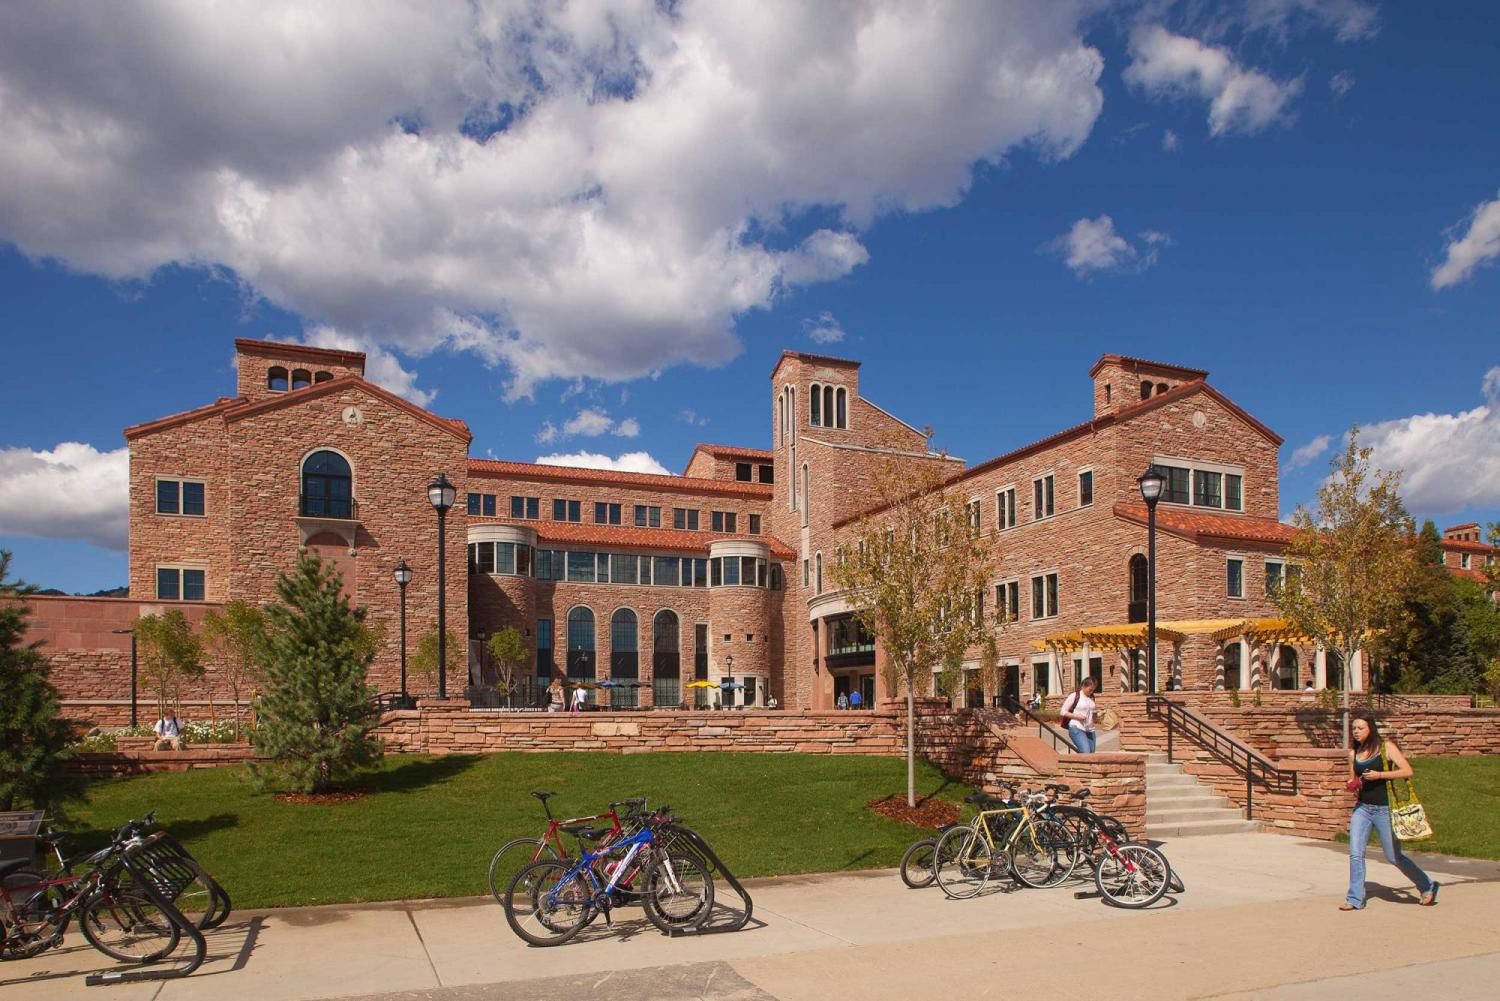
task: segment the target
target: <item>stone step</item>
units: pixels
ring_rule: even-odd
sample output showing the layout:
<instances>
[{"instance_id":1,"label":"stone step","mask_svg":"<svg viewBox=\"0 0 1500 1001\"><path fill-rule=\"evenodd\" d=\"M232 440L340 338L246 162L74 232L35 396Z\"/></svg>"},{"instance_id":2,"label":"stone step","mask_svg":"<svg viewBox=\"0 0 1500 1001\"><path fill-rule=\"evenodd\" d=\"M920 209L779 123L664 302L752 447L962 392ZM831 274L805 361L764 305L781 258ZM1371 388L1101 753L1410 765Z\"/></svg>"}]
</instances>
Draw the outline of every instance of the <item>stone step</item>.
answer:
<instances>
[{"instance_id":1,"label":"stone step","mask_svg":"<svg viewBox=\"0 0 1500 1001\"><path fill-rule=\"evenodd\" d=\"M1170 825L1198 821L1240 820L1244 818L1239 811L1217 806L1159 807L1153 803L1148 803L1145 817L1148 829L1157 825Z\"/></svg>"},{"instance_id":2,"label":"stone step","mask_svg":"<svg viewBox=\"0 0 1500 1001\"><path fill-rule=\"evenodd\" d=\"M1152 807L1159 806L1164 809L1180 807L1207 807L1212 806L1227 809L1235 809L1226 797L1217 795L1201 788L1171 788L1148 793L1149 803Z\"/></svg>"},{"instance_id":3,"label":"stone step","mask_svg":"<svg viewBox=\"0 0 1500 1001\"><path fill-rule=\"evenodd\" d=\"M1208 820L1174 823L1153 824L1148 822L1146 829L1147 837L1153 840L1164 840L1175 838L1195 836L1259 831L1261 827L1258 821L1239 819L1226 819L1224 820Z\"/></svg>"},{"instance_id":4,"label":"stone step","mask_svg":"<svg viewBox=\"0 0 1500 1001\"><path fill-rule=\"evenodd\" d=\"M1183 773L1166 773L1168 774L1149 775L1145 778L1149 793L1150 788L1159 788L1185 786L1197 787L1199 784L1193 776Z\"/></svg>"}]
</instances>

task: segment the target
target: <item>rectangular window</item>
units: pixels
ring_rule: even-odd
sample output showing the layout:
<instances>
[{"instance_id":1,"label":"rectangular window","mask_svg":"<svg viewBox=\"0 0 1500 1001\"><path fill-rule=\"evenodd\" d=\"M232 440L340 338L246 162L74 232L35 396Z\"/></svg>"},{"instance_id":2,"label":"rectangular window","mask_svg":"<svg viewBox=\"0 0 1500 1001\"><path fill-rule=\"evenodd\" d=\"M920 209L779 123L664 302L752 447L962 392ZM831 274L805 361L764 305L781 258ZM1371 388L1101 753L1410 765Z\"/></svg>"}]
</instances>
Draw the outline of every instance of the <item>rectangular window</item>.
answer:
<instances>
[{"instance_id":1,"label":"rectangular window","mask_svg":"<svg viewBox=\"0 0 1500 1001\"><path fill-rule=\"evenodd\" d=\"M1032 618L1049 618L1057 615L1059 586L1057 573L1036 576L1031 577L1032 599Z\"/></svg>"},{"instance_id":2,"label":"rectangular window","mask_svg":"<svg viewBox=\"0 0 1500 1001\"><path fill-rule=\"evenodd\" d=\"M620 525L622 517L622 504L616 503L596 502L594 506L594 519L596 524Z\"/></svg>"},{"instance_id":3,"label":"rectangular window","mask_svg":"<svg viewBox=\"0 0 1500 1001\"><path fill-rule=\"evenodd\" d=\"M1244 563L1243 559L1229 558L1227 562L1227 596L1234 598L1244 598L1244 588L1243 573Z\"/></svg>"},{"instance_id":4,"label":"rectangular window","mask_svg":"<svg viewBox=\"0 0 1500 1001\"><path fill-rule=\"evenodd\" d=\"M468 515L477 516L481 514L481 494L474 492L468 492L466 496L466 511Z\"/></svg>"},{"instance_id":5,"label":"rectangular window","mask_svg":"<svg viewBox=\"0 0 1500 1001\"><path fill-rule=\"evenodd\" d=\"M758 482L766 484L774 484L774 466L769 464L762 464L758 466Z\"/></svg>"},{"instance_id":6,"label":"rectangular window","mask_svg":"<svg viewBox=\"0 0 1500 1001\"><path fill-rule=\"evenodd\" d=\"M510 517L514 519L522 519L525 515L525 510L524 506L526 498L514 495L510 497ZM473 513L471 508L470 513Z\"/></svg>"},{"instance_id":7,"label":"rectangular window","mask_svg":"<svg viewBox=\"0 0 1500 1001\"><path fill-rule=\"evenodd\" d=\"M533 550L530 546L517 544L516 549L516 574L522 576L530 576Z\"/></svg>"},{"instance_id":8,"label":"rectangular window","mask_svg":"<svg viewBox=\"0 0 1500 1001\"><path fill-rule=\"evenodd\" d=\"M660 506L634 505L634 523L636 527L661 528L661 510Z\"/></svg>"},{"instance_id":9,"label":"rectangular window","mask_svg":"<svg viewBox=\"0 0 1500 1001\"><path fill-rule=\"evenodd\" d=\"M1016 497L1014 488L1007 488L996 492L997 530L1002 530L1014 527L1016 523Z\"/></svg>"},{"instance_id":10,"label":"rectangular window","mask_svg":"<svg viewBox=\"0 0 1500 1001\"><path fill-rule=\"evenodd\" d=\"M180 588L180 571L176 569L166 569L158 568L157 573L157 579L156 596L158 600L180 600L181 595Z\"/></svg>"},{"instance_id":11,"label":"rectangular window","mask_svg":"<svg viewBox=\"0 0 1500 1001\"><path fill-rule=\"evenodd\" d=\"M1269 597L1279 590L1284 578L1284 564L1280 562L1267 560L1265 564L1265 593Z\"/></svg>"},{"instance_id":12,"label":"rectangular window","mask_svg":"<svg viewBox=\"0 0 1500 1001\"><path fill-rule=\"evenodd\" d=\"M727 533L732 534L737 532L737 512L713 511L711 517L711 524L713 532Z\"/></svg>"},{"instance_id":13,"label":"rectangular window","mask_svg":"<svg viewBox=\"0 0 1500 1001\"><path fill-rule=\"evenodd\" d=\"M735 586L740 584L740 566L738 558L732 557L727 557L722 559L723 569L723 586Z\"/></svg>"},{"instance_id":14,"label":"rectangular window","mask_svg":"<svg viewBox=\"0 0 1500 1001\"><path fill-rule=\"evenodd\" d=\"M739 482L752 482L752 464L748 462L737 462L735 465L735 480Z\"/></svg>"},{"instance_id":15,"label":"rectangular window","mask_svg":"<svg viewBox=\"0 0 1500 1001\"><path fill-rule=\"evenodd\" d=\"M601 583L607 582L609 578L609 555L601 552L596 555L596 580Z\"/></svg>"},{"instance_id":16,"label":"rectangular window","mask_svg":"<svg viewBox=\"0 0 1500 1001\"><path fill-rule=\"evenodd\" d=\"M749 534L761 535L761 515L752 513L748 517L749 526L748 528Z\"/></svg>"},{"instance_id":17,"label":"rectangular window","mask_svg":"<svg viewBox=\"0 0 1500 1001\"><path fill-rule=\"evenodd\" d=\"M494 543L494 556L495 572L501 574L514 575L516 571L516 545L512 543Z\"/></svg>"},{"instance_id":18,"label":"rectangular window","mask_svg":"<svg viewBox=\"0 0 1500 1001\"><path fill-rule=\"evenodd\" d=\"M1034 520L1052 516L1054 512L1054 476L1050 474L1033 481L1034 494L1033 515Z\"/></svg>"},{"instance_id":19,"label":"rectangular window","mask_svg":"<svg viewBox=\"0 0 1500 1001\"><path fill-rule=\"evenodd\" d=\"M654 562L654 584L661 586L678 586L680 579L680 559L675 557L655 557Z\"/></svg>"},{"instance_id":20,"label":"rectangular window","mask_svg":"<svg viewBox=\"0 0 1500 1001\"><path fill-rule=\"evenodd\" d=\"M980 536L982 528L981 517L981 501L977 499L966 504L967 517L970 535L976 539Z\"/></svg>"},{"instance_id":21,"label":"rectangular window","mask_svg":"<svg viewBox=\"0 0 1500 1001\"><path fill-rule=\"evenodd\" d=\"M1033 685L1035 694L1045 696L1049 693L1050 670L1050 664L1046 661L1037 661L1032 663Z\"/></svg>"},{"instance_id":22,"label":"rectangular window","mask_svg":"<svg viewBox=\"0 0 1500 1001\"><path fill-rule=\"evenodd\" d=\"M594 582L596 573L595 554L591 552L567 552L566 561L567 580L571 582Z\"/></svg>"},{"instance_id":23,"label":"rectangular window","mask_svg":"<svg viewBox=\"0 0 1500 1001\"><path fill-rule=\"evenodd\" d=\"M757 581L756 565L757 561L754 557L741 557L741 580L744 586L757 586Z\"/></svg>"},{"instance_id":24,"label":"rectangular window","mask_svg":"<svg viewBox=\"0 0 1500 1001\"><path fill-rule=\"evenodd\" d=\"M717 587L722 585L722 558L714 558L710 560L711 586Z\"/></svg>"},{"instance_id":25,"label":"rectangular window","mask_svg":"<svg viewBox=\"0 0 1500 1001\"><path fill-rule=\"evenodd\" d=\"M1085 470L1078 473L1078 503L1080 507L1092 505L1093 500L1093 470Z\"/></svg>"},{"instance_id":26,"label":"rectangular window","mask_svg":"<svg viewBox=\"0 0 1500 1001\"><path fill-rule=\"evenodd\" d=\"M821 552L815 555L815 561L816 583L815 592L820 595L823 591L823 564Z\"/></svg>"},{"instance_id":27,"label":"rectangular window","mask_svg":"<svg viewBox=\"0 0 1500 1001\"><path fill-rule=\"evenodd\" d=\"M810 580L810 561L806 559L802 560L803 578L803 586L805 587L809 586Z\"/></svg>"},{"instance_id":28,"label":"rectangular window","mask_svg":"<svg viewBox=\"0 0 1500 1001\"><path fill-rule=\"evenodd\" d=\"M157 491L156 510L158 514L180 514L180 482L175 480L158 480L156 485Z\"/></svg>"},{"instance_id":29,"label":"rectangular window","mask_svg":"<svg viewBox=\"0 0 1500 1001\"><path fill-rule=\"evenodd\" d=\"M497 500L496 495L488 494L482 494L482 512L484 517L495 517L497 513Z\"/></svg>"},{"instance_id":30,"label":"rectangular window","mask_svg":"<svg viewBox=\"0 0 1500 1001\"><path fill-rule=\"evenodd\" d=\"M1223 507L1222 486L1223 477L1221 473L1201 470L1194 470L1194 504L1198 506L1206 506L1218 508Z\"/></svg>"},{"instance_id":31,"label":"rectangular window","mask_svg":"<svg viewBox=\"0 0 1500 1001\"><path fill-rule=\"evenodd\" d=\"M698 531L699 527L699 511L695 509L673 508L673 528L680 530Z\"/></svg>"},{"instance_id":32,"label":"rectangular window","mask_svg":"<svg viewBox=\"0 0 1500 1001\"><path fill-rule=\"evenodd\" d=\"M705 558L695 558L693 561L693 587L706 588L708 585L708 565L709 561Z\"/></svg>"},{"instance_id":33,"label":"rectangular window","mask_svg":"<svg viewBox=\"0 0 1500 1001\"><path fill-rule=\"evenodd\" d=\"M536 575L538 579L555 581L563 579L564 563L564 552L555 550L539 550L537 554L537 570Z\"/></svg>"},{"instance_id":34,"label":"rectangular window","mask_svg":"<svg viewBox=\"0 0 1500 1001\"><path fill-rule=\"evenodd\" d=\"M1166 482L1162 500L1169 503L1189 504L1189 470L1183 467L1161 466L1161 471L1166 475Z\"/></svg>"},{"instance_id":35,"label":"rectangular window","mask_svg":"<svg viewBox=\"0 0 1500 1001\"><path fill-rule=\"evenodd\" d=\"M652 582L652 558L647 556L639 556L639 569L640 583L644 585L650 585Z\"/></svg>"},{"instance_id":36,"label":"rectangular window","mask_svg":"<svg viewBox=\"0 0 1500 1001\"><path fill-rule=\"evenodd\" d=\"M530 519L534 520L539 518L539 497L511 496L510 501L511 518L519 519Z\"/></svg>"},{"instance_id":37,"label":"rectangular window","mask_svg":"<svg viewBox=\"0 0 1500 1001\"><path fill-rule=\"evenodd\" d=\"M1226 509L1238 511L1243 510L1242 485L1242 479L1240 475L1225 473L1224 478L1224 505Z\"/></svg>"},{"instance_id":38,"label":"rectangular window","mask_svg":"<svg viewBox=\"0 0 1500 1001\"><path fill-rule=\"evenodd\" d=\"M1001 622L1015 622L1019 620L1019 581L1015 580L996 584L996 613Z\"/></svg>"},{"instance_id":39,"label":"rectangular window","mask_svg":"<svg viewBox=\"0 0 1500 1001\"><path fill-rule=\"evenodd\" d=\"M203 601L205 594L205 570L183 569L182 574L182 599L189 601Z\"/></svg>"},{"instance_id":40,"label":"rectangular window","mask_svg":"<svg viewBox=\"0 0 1500 1001\"><path fill-rule=\"evenodd\" d=\"M614 554L610 557L611 565L610 579L613 583L634 584L638 582L638 561L635 555Z\"/></svg>"},{"instance_id":41,"label":"rectangular window","mask_svg":"<svg viewBox=\"0 0 1500 1001\"><path fill-rule=\"evenodd\" d=\"M493 544L488 542L475 543L475 559L474 564L477 571L481 573L495 573L495 560Z\"/></svg>"}]
</instances>

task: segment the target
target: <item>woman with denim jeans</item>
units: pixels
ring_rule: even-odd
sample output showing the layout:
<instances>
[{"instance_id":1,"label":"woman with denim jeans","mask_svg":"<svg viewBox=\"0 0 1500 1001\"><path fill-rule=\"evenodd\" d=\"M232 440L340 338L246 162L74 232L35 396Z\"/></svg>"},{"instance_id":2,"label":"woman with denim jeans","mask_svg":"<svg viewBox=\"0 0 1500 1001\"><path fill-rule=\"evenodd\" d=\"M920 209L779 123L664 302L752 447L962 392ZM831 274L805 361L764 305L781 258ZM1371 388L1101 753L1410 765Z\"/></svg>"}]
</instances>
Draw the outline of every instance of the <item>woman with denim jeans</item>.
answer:
<instances>
[{"instance_id":1,"label":"woman with denim jeans","mask_svg":"<svg viewBox=\"0 0 1500 1001\"><path fill-rule=\"evenodd\" d=\"M1346 901L1339 909L1347 911L1362 909L1365 905L1365 853L1371 829L1377 832L1387 861L1396 866L1421 892L1420 904L1427 906L1435 905L1439 886L1418 865L1401 851L1392 831L1387 783L1394 779L1410 778L1413 773L1411 766L1394 742L1381 738L1378 726L1370 714L1360 711L1351 718L1351 733L1356 745L1350 756L1350 782L1359 781L1358 800L1350 819L1350 882Z\"/></svg>"},{"instance_id":2,"label":"woman with denim jeans","mask_svg":"<svg viewBox=\"0 0 1500 1001\"><path fill-rule=\"evenodd\" d=\"M1078 753L1091 754L1095 752L1097 745L1096 726L1095 722L1096 706L1093 696L1097 686L1094 678L1090 676L1085 678L1079 687L1065 699L1059 714L1065 723L1070 740Z\"/></svg>"}]
</instances>

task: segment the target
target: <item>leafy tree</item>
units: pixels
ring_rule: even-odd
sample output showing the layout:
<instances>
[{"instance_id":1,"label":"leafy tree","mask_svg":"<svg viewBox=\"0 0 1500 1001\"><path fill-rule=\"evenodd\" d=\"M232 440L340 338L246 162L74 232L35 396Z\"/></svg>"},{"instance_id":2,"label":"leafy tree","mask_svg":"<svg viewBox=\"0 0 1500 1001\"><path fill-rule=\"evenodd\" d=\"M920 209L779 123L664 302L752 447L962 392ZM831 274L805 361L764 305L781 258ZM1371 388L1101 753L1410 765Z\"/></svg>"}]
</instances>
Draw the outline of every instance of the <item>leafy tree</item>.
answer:
<instances>
[{"instance_id":1,"label":"leafy tree","mask_svg":"<svg viewBox=\"0 0 1500 1001\"><path fill-rule=\"evenodd\" d=\"M273 763L251 768L263 788L280 775L298 792L321 793L333 788L379 758L382 745L369 734L378 716L366 678L375 648L365 621L366 609L349 607L337 569L309 556L276 579L278 601L265 609L265 637L260 649L266 687L259 701L258 747Z\"/></svg>"},{"instance_id":2,"label":"leafy tree","mask_svg":"<svg viewBox=\"0 0 1500 1001\"><path fill-rule=\"evenodd\" d=\"M180 609L171 609L163 613L141 616L134 623L141 676L156 695L158 718L164 718L169 707L180 707L181 689L184 682L201 678L205 672L202 641Z\"/></svg>"},{"instance_id":3,"label":"leafy tree","mask_svg":"<svg viewBox=\"0 0 1500 1001\"><path fill-rule=\"evenodd\" d=\"M506 627L490 637L487 644L489 652L493 658L499 679L496 688L505 695L507 707L511 704L511 698L515 688L517 676L528 660L528 651L519 630L514 627Z\"/></svg>"},{"instance_id":4,"label":"leafy tree","mask_svg":"<svg viewBox=\"0 0 1500 1001\"><path fill-rule=\"evenodd\" d=\"M980 613L988 577L989 552L978 531L972 528L966 495L947 487L942 463L891 460L876 469L875 486L878 507L861 517L854 530L855 542L842 546L829 574L835 587L847 592L848 601L862 625L876 636L887 653L889 690L905 691L907 704L907 801L915 807L915 695L929 686L934 665L943 671L935 683L942 692L952 690L967 650L989 638L998 624Z\"/></svg>"},{"instance_id":5,"label":"leafy tree","mask_svg":"<svg viewBox=\"0 0 1500 1001\"><path fill-rule=\"evenodd\" d=\"M1271 595L1282 614L1304 633L1340 655L1345 665L1352 665L1354 652L1367 644L1375 632L1392 620L1416 566L1412 524L1399 495L1400 471L1371 470L1371 449L1359 447L1357 427L1350 431L1344 453L1331 461L1330 474L1318 491L1316 512L1299 506L1292 519L1298 535L1287 547L1287 557L1301 568ZM1349 746L1349 694L1352 671L1345 669L1342 697L1344 747Z\"/></svg>"},{"instance_id":6,"label":"leafy tree","mask_svg":"<svg viewBox=\"0 0 1500 1001\"><path fill-rule=\"evenodd\" d=\"M235 707L235 734L238 739L242 734L241 719L242 689L263 679L259 662L260 648L264 641L265 618L260 609L240 599L234 599L225 604L222 610L212 609L205 614L201 627L201 634L209 656L218 669L230 691Z\"/></svg>"},{"instance_id":7,"label":"leafy tree","mask_svg":"<svg viewBox=\"0 0 1500 1001\"><path fill-rule=\"evenodd\" d=\"M414 673L425 678L436 687L438 675L438 634L435 626L419 639L411 660L411 668ZM450 683L455 679L468 679L467 669L462 669L463 648L455 632L447 630L445 647L446 675Z\"/></svg>"},{"instance_id":8,"label":"leafy tree","mask_svg":"<svg viewBox=\"0 0 1500 1001\"><path fill-rule=\"evenodd\" d=\"M55 809L57 805L80 794L82 781L65 773L69 745L74 737L74 726L61 717L61 700L49 677L50 667L37 642L25 642L29 607L20 600L34 592L22 582L6 582L11 553L0 549L0 811L24 808Z\"/></svg>"}]
</instances>

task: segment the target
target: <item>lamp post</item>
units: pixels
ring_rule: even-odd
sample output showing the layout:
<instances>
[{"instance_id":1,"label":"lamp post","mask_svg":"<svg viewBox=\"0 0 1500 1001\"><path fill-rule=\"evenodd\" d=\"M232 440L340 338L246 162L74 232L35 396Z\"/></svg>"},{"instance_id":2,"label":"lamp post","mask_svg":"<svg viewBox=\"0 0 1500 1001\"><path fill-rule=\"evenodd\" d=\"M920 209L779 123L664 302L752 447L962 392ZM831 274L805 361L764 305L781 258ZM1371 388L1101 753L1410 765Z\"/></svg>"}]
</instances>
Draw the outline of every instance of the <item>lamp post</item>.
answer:
<instances>
[{"instance_id":1,"label":"lamp post","mask_svg":"<svg viewBox=\"0 0 1500 1001\"><path fill-rule=\"evenodd\" d=\"M406 602L406 589L412 578L412 571L403 558L394 571L394 578L399 588L400 596L400 692L403 708L408 708L407 679Z\"/></svg>"},{"instance_id":2,"label":"lamp post","mask_svg":"<svg viewBox=\"0 0 1500 1001\"><path fill-rule=\"evenodd\" d=\"M437 478L427 486L428 499L438 515L438 565L437 572L438 594L438 699L446 699L446 619L445 596L445 523L448 510L453 506L456 496L456 487L440 472Z\"/></svg>"},{"instance_id":3,"label":"lamp post","mask_svg":"<svg viewBox=\"0 0 1500 1001\"><path fill-rule=\"evenodd\" d=\"M137 698L138 692L138 664L136 636L133 629L114 629L111 633L120 635L129 634L131 638L131 691L130 702L131 708L130 723L133 730L138 724Z\"/></svg>"},{"instance_id":4,"label":"lamp post","mask_svg":"<svg viewBox=\"0 0 1500 1001\"><path fill-rule=\"evenodd\" d=\"M721 684L721 707L725 698L733 700L733 679L732 674L733 658L732 653L726 656L725 662L727 674L723 680L728 682L728 686Z\"/></svg>"},{"instance_id":5,"label":"lamp post","mask_svg":"<svg viewBox=\"0 0 1500 1001\"><path fill-rule=\"evenodd\" d=\"M1157 659L1156 624L1155 511L1166 484L1165 476L1157 466L1153 464L1137 479L1140 493L1148 508L1148 603L1147 620L1148 624L1147 651L1147 691L1155 694Z\"/></svg>"}]
</instances>

